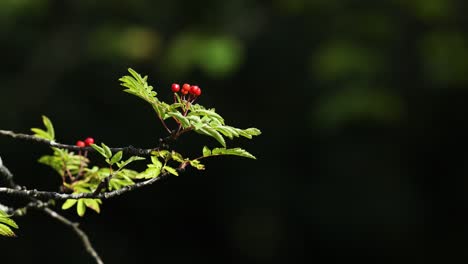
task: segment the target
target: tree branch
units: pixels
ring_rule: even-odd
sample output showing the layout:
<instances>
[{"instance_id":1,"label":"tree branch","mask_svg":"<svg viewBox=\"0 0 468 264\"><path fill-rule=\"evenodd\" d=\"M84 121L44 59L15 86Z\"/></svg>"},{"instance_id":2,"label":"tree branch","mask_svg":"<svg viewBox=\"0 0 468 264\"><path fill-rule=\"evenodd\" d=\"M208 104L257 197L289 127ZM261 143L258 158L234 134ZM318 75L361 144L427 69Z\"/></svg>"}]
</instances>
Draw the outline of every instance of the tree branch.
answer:
<instances>
[{"instance_id":1,"label":"tree branch","mask_svg":"<svg viewBox=\"0 0 468 264\"><path fill-rule=\"evenodd\" d=\"M49 208L45 207L43 211L53 218L54 218L66 225L71 227L81 240L85 248L98 264L102 264L104 263L96 251L93 247L88 237L85 232L80 229L78 223L76 223L72 222Z\"/></svg>"},{"instance_id":2,"label":"tree branch","mask_svg":"<svg viewBox=\"0 0 468 264\"><path fill-rule=\"evenodd\" d=\"M83 193L71 194L54 192L34 190L21 189L17 189L4 187L0 187L0 193L19 196L32 198L44 200L52 199L56 200L77 199L86 198L109 199L140 188L145 186L150 185L168 175L166 171L157 177L141 182L136 183L133 185L126 186L122 188L117 190L100 193Z\"/></svg>"},{"instance_id":3,"label":"tree branch","mask_svg":"<svg viewBox=\"0 0 468 264\"><path fill-rule=\"evenodd\" d=\"M0 156L0 176L3 175L7 185L8 186L12 188L15 188L16 186L15 182L13 181L13 177L12 173L8 170L8 168L3 165L3 162Z\"/></svg>"},{"instance_id":4,"label":"tree branch","mask_svg":"<svg viewBox=\"0 0 468 264\"><path fill-rule=\"evenodd\" d=\"M57 219L64 224L72 227L76 234L78 235L89 254L91 255L98 264L102 264L104 263L95 250L92 246L88 237L84 231L79 228L77 223L74 223L57 213L53 210L47 207L53 203L50 201L45 203L36 199L32 197L27 197L32 201L22 208L16 209L0 204L0 210L17 216L22 216L26 214L28 208L33 208L38 209L43 211L53 218ZM21 190L21 187L16 184L13 179L13 175L3 163L0 156L0 177L3 176L7 181L7 185L12 188L6 188L12 190Z\"/></svg>"},{"instance_id":5,"label":"tree branch","mask_svg":"<svg viewBox=\"0 0 468 264\"><path fill-rule=\"evenodd\" d=\"M4 130L0 130L0 135L8 136L13 138L20 139L37 143L48 145L48 146L76 151L83 150L94 153L95 149L91 147L80 147L73 145L69 145L56 142L41 138L31 135L20 133L16 133L12 131ZM161 149L165 144L168 141L172 139L172 136L169 136L163 139L160 139L160 146L156 148L146 149L136 148L132 146L124 147L116 147L110 148L112 152L122 151L127 154L132 155L139 155L143 156L146 155L150 155L152 151L156 151Z\"/></svg>"}]
</instances>

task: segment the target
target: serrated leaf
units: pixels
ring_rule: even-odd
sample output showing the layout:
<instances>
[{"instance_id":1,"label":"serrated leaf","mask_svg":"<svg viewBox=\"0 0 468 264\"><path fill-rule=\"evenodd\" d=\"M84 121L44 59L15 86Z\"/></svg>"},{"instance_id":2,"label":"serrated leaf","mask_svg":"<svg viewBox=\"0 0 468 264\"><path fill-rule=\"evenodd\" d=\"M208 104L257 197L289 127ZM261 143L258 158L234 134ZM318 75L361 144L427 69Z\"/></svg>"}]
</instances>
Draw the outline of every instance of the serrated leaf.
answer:
<instances>
[{"instance_id":1,"label":"serrated leaf","mask_svg":"<svg viewBox=\"0 0 468 264\"><path fill-rule=\"evenodd\" d=\"M188 115L192 115L203 116L209 118L210 120L214 119L218 120L221 124L224 124L224 120L220 115L215 112L215 109L197 109L201 106L200 105L196 105L198 106L192 107L192 109L188 114Z\"/></svg>"},{"instance_id":2,"label":"serrated leaf","mask_svg":"<svg viewBox=\"0 0 468 264\"><path fill-rule=\"evenodd\" d=\"M210 126L206 126L194 131L196 131L196 132L210 136L214 138L224 147L226 147L226 144L224 139L222 135L213 128L209 127Z\"/></svg>"},{"instance_id":3,"label":"serrated leaf","mask_svg":"<svg viewBox=\"0 0 468 264\"><path fill-rule=\"evenodd\" d=\"M82 200L84 199L79 199L77 205L77 212L80 217L84 216L84 215L86 211L86 206L84 201Z\"/></svg>"},{"instance_id":4,"label":"serrated leaf","mask_svg":"<svg viewBox=\"0 0 468 264\"><path fill-rule=\"evenodd\" d=\"M203 156L206 157L211 155L211 150L206 146L204 146L203 149Z\"/></svg>"},{"instance_id":5,"label":"serrated leaf","mask_svg":"<svg viewBox=\"0 0 468 264\"><path fill-rule=\"evenodd\" d=\"M226 127L222 126L215 126L214 129L219 132L223 134L225 136L232 140L234 135L231 130Z\"/></svg>"},{"instance_id":6,"label":"serrated leaf","mask_svg":"<svg viewBox=\"0 0 468 264\"><path fill-rule=\"evenodd\" d=\"M16 235L9 226L2 224L0 224L0 236L15 237L16 237Z\"/></svg>"},{"instance_id":7,"label":"serrated leaf","mask_svg":"<svg viewBox=\"0 0 468 264\"><path fill-rule=\"evenodd\" d=\"M176 175L174 176L179 176L178 172L176 171L177 170L171 167L166 165L167 166L165 166L162 168L171 174Z\"/></svg>"},{"instance_id":8,"label":"serrated leaf","mask_svg":"<svg viewBox=\"0 0 468 264\"><path fill-rule=\"evenodd\" d=\"M221 155L232 155L244 157L254 159L256 159L256 157L245 150L241 148L233 148L229 149L223 148L214 148L212 151L212 156Z\"/></svg>"},{"instance_id":9,"label":"serrated leaf","mask_svg":"<svg viewBox=\"0 0 468 264\"><path fill-rule=\"evenodd\" d=\"M118 151L118 152L114 154L110 161L110 163L111 165L117 163L115 162L119 162L122 158L123 154L123 151Z\"/></svg>"},{"instance_id":10,"label":"serrated leaf","mask_svg":"<svg viewBox=\"0 0 468 264\"><path fill-rule=\"evenodd\" d=\"M186 128L190 126L190 121L178 111L175 111L171 112L167 112L166 115L170 117L174 117L176 119L182 124L183 128Z\"/></svg>"},{"instance_id":11,"label":"serrated leaf","mask_svg":"<svg viewBox=\"0 0 468 264\"><path fill-rule=\"evenodd\" d=\"M74 206L77 202L77 200L75 199L68 199L63 203L62 208L62 210L66 210Z\"/></svg>"},{"instance_id":12,"label":"serrated leaf","mask_svg":"<svg viewBox=\"0 0 468 264\"><path fill-rule=\"evenodd\" d=\"M259 129L255 128L246 128L248 129L243 130L247 133L253 136L257 136L261 134L261 131Z\"/></svg>"},{"instance_id":13,"label":"serrated leaf","mask_svg":"<svg viewBox=\"0 0 468 264\"><path fill-rule=\"evenodd\" d=\"M49 135L51 139L49 140L54 140L55 138L55 133L54 128L51 121L50 120L47 116L43 115L42 117L44 126L46 127L48 135Z\"/></svg>"}]
</instances>

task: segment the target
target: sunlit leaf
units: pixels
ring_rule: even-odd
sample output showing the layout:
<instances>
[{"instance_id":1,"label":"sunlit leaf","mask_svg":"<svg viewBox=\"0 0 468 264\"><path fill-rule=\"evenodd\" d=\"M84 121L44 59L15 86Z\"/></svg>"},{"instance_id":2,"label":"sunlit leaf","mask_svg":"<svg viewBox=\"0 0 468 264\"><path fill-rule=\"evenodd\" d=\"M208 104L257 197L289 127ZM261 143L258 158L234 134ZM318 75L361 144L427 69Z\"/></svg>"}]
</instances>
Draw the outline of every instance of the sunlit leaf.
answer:
<instances>
[{"instance_id":1,"label":"sunlit leaf","mask_svg":"<svg viewBox=\"0 0 468 264\"><path fill-rule=\"evenodd\" d=\"M86 211L86 207L85 203L83 199L79 199L77 205L77 212L80 217L84 216L84 215Z\"/></svg>"},{"instance_id":2,"label":"sunlit leaf","mask_svg":"<svg viewBox=\"0 0 468 264\"><path fill-rule=\"evenodd\" d=\"M175 169L171 167L166 165L167 166L165 166L162 168L171 174L176 175L174 176L179 176L179 175L176 169Z\"/></svg>"},{"instance_id":3,"label":"sunlit leaf","mask_svg":"<svg viewBox=\"0 0 468 264\"><path fill-rule=\"evenodd\" d=\"M77 202L77 200L75 199L68 199L63 203L62 208L64 210L66 210L74 206Z\"/></svg>"}]
</instances>

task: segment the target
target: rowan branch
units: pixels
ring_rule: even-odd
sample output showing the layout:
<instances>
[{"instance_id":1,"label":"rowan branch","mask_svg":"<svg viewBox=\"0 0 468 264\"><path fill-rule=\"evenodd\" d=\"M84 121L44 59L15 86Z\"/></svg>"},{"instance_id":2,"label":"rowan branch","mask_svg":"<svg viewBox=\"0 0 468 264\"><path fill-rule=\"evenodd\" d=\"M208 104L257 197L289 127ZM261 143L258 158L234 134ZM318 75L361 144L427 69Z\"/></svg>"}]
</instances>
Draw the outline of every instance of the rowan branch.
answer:
<instances>
[{"instance_id":1,"label":"rowan branch","mask_svg":"<svg viewBox=\"0 0 468 264\"><path fill-rule=\"evenodd\" d=\"M157 177L131 185L123 187L117 190L100 193L79 193L71 194L55 192L34 190L21 189L17 189L4 187L0 187L0 192L5 194L38 199L43 200L47 200L51 199L58 200L75 199L88 198L107 199L122 195L123 194L152 184L168 175L167 171L166 173L163 173Z\"/></svg>"},{"instance_id":2,"label":"rowan branch","mask_svg":"<svg viewBox=\"0 0 468 264\"><path fill-rule=\"evenodd\" d=\"M25 215L28 209L31 208L38 209L43 211L53 218L57 219L64 224L70 226L80 238L85 248L98 264L104 264L104 263L95 250L92 245L88 237L84 231L79 228L77 223L74 223L57 213L52 209L48 208L52 203L52 201L44 202L40 201L33 197L27 197L32 201L25 206L21 208L15 209L2 204L0 204L0 210L1 210L9 214L12 214L16 216L21 216ZM7 186L12 187L7 189L19 191L22 188L13 181L13 175L3 163L0 156L0 177L6 178Z\"/></svg>"},{"instance_id":3,"label":"rowan branch","mask_svg":"<svg viewBox=\"0 0 468 264\"><path fill-rule=\"evenodd\" d=\"M44 144L48 146L53 147L75 151L82 151L95 152L96 150L91 147L80 147L73 145L64 144L31 135L27 134L20 133L16 133L12 131L6 130L0 130L0 135L8 136L16 139L20 139L37 143ZM165 147L167 147L166 143L172 140L173 136L171 135L167 137L159 140L159 146L156 148L142 149L144 148L136 148L132 146L122 147L114 147L110 148L112 152L122 151L127 154L132 155L137 155L144 156L150 155L152 151L160 150Z\"/></svg>"}]
</instances>

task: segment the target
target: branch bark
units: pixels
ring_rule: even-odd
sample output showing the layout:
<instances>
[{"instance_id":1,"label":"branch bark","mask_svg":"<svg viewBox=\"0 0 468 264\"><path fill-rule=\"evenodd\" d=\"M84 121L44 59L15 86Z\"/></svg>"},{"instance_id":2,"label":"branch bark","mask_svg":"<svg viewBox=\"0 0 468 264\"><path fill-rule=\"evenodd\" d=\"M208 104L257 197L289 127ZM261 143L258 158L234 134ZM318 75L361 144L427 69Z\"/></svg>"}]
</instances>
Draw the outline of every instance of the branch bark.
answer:
<instances>
[{"instance_id":1,"label":"branch bark","mask_svg":"<svg viewBox=\"0 0 468 264\"><path fill-rule=\"evenodd\" d=\"M44 144L48 146L76 151L83 150L81 151L95 152L95 149L91 147L80 147L73 145L69 145L56 142L41 138L31 135L20 133L16 133L12 131L6 130L0 130L0 135L8 136L13 138L20 139L33 142L35 143ZM116 147L110 148L113 153L120 151L122 151L127 154L132 155L136 155L145 156L150 155L152 151L156 151L161 149L165 142L171 139L171 136L160 140L160 147L147 149L137 148L132 146L124 147Z\"/></svg>"},{"instance_id":2,"label":"branch bark","mask_svg":"<svg viewBox=\"0 0 468 264\"><path fill-rule=\"evenodd\" d=\"M88 252L98 264L104 264L104 263L95 250L92 245L88 237L84 231L79 228L77 223L72 222L49 208L50 202L45 203L38 200L33 197L27 197L32 201L24 207L16 210L12 208L2 204L0 204L0 209L6 212L17 216L21 216L26 214L27 209L32 208L38 209L43 211L51 217L56 219L66 225L71 227L81 240L85 248ZM18 191L22 188L16 184L13 179L13 175L3 163L0 156L0 177L6 178L7 186L12 187L7 189Z\"/></svg>"},{"instance_id":3,"label":"branch bark","mask_svg":"<svg viewBox=\"0 0 468 264\"><path fill-rule=\"evenodd\" d=\"M46 200L51 199L58 200L75 199L88 198L109 199L137 189L141 188L145 186L150 185L168 175L166 171L157 177L141 182L136 183L133 185L126 186L122 188L117 190L100 193L85 193L71 194L54 192L34 190L20 189L10 188L4 187L0 187L0 193L38 199L42 200Z\"/></svg>"}]
</instances>

